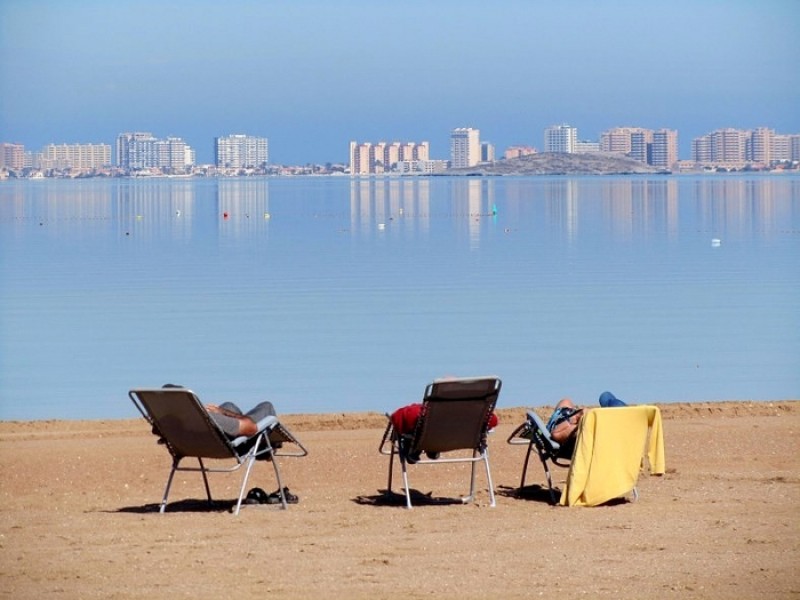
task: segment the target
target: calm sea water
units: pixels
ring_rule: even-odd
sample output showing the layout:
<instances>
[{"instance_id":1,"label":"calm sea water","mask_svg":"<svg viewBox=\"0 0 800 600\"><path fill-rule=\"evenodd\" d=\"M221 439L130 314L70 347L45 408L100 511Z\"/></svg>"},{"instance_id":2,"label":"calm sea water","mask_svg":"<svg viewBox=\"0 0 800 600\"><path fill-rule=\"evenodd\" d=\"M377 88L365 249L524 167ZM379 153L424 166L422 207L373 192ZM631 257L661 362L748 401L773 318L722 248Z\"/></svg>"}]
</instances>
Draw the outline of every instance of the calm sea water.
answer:
<instances>
[{"instance_id":1,"label":"calm sea water","mask_svg":"<svg viewBox=\"0 0 800 600\"><path fill-rule=\"evenodd\" d=\"M499 406L548 405L567 395L581 403L593 403L606 388L632 402L799 398L800 390L800 178L779 176L608 178L435 178L368 180L341 178L10 181L0 183L0 419L111 418L137 416L126 394L131 387L178 383L193 387L205 401L237 400L243 405L270 398L281 412L385 411L420 398L425 384L437 376L498 374L505 382Z\"/></svg>"}]
</instances>

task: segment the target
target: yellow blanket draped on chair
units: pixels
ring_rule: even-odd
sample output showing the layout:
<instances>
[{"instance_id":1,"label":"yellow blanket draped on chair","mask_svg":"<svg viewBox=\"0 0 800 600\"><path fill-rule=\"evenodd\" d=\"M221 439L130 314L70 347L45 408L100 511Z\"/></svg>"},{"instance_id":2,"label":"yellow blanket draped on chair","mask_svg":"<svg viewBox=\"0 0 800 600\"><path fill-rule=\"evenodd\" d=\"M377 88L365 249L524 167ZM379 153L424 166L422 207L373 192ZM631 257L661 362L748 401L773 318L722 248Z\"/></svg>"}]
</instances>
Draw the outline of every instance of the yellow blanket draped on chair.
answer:
<instances>
[{"instance_id":1,"label":"yellow blanket draped on chair","mask_svg":"<svg viewBox=\"0 0 800 600\"><path fill-rule=\"evenodd\" d=\"M595 506L629 493L636 486L646 448L651 474L665 474L665 456L661 415L657 406L637 406L593 409L585 413L579 425L575 449L566 484L560 499L560 504L568 506Z\"/></svg>"}]
</instances>

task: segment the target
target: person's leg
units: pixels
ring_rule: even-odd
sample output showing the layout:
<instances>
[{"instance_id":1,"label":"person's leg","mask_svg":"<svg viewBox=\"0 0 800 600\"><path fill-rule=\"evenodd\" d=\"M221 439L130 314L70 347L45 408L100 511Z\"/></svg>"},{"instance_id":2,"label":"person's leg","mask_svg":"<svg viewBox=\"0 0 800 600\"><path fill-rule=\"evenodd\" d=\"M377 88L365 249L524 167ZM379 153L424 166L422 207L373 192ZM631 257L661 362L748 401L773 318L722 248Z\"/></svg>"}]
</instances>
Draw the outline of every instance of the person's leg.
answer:
<instances>
[{"instance_id":1,"label":"person's leg","mask_svg":"<svg viewBox=\"0 0 800 600\"><path fill-rule=\"evenodd\" d=\"M239 415L243 414L240 408L235 404L231 402L225 402L221 404L220 403L219 408Z\"/></svg>"},{"instance_id":2,"label":"person's leg","mask_svg":"<svg viewBox=\"0 0 800 600\"><path fill-rule=\"evenodd\" d=\"M600 406L605 408L610 407L624 407L628 405L625 402L617 398L610 392L606 391L601 394L599 398L599 402Z\"/></svg>"},{"instance_id":3,"label":"person's leg","mask_svg":"<svg viewBox=\"0 0 800 600\"><path fill-rule=\"evenodd\" d=\"M246 416L250 417L253 421L257 422L268 416L277 416L276 412L272 403L268 401L265 401L258 404L246 413Z\"/></svg>"}]
</instances>

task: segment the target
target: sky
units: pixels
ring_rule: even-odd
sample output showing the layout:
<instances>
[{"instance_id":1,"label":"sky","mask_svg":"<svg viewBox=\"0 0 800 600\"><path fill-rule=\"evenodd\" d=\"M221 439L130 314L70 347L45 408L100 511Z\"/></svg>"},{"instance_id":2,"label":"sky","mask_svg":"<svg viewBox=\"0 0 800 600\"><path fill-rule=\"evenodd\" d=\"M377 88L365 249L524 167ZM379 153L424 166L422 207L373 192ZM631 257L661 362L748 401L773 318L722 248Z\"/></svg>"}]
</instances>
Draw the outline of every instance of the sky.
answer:
<instances>
[{"instance_id":1,"label":"sky","mask_svg":"<svg viewBox=\"0 0 800 600\"><path fill-rule=\"evenodd\" d=\"M268 138L271 164L349 162L349 142L429 141L432 158L449 159L449 135L455 127L473 127L501 153L511 144L542 148L544 128L565 123L577 128L579 139L597 141L605 129L621 126L677 129L681 158L690 158L691 140L719 128L771 127L778 133L800 133L800 1L796 0L334 0L183 0L0 0L0 141L21 143L34 152L51 143L114 143L119 132L148 131L160 138L179 136L195 149L198 163L213 163L213 138L235 133Z\"/></svg>"}]
</instances>

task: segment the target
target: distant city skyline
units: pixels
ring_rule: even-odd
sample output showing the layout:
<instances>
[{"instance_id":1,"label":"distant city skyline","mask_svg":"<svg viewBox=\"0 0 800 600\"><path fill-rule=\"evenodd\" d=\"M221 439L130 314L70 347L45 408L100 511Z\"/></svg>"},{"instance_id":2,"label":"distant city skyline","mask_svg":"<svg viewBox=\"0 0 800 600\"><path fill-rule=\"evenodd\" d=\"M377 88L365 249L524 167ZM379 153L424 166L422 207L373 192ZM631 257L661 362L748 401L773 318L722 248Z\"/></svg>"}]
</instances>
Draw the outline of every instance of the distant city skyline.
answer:
<instances>
[{"instance_id":1,"label":"distant city skyline","mask_svg":"<svg viewBox=\"0 0 800 600\"><path fill-rule=\"evenodd\" d=\"M195 150L180 137L158 138L150 132L124 132L117 135L113 157L110 144L50 143L37 152L21 144L0 140L0 171L26 172L28 177L36 171L55 171L51 176L59 176L59 171L117 173L145 173L153 170L165 174L183 174L194 173L231 175L239 172L286 173L299 167L306 173L311 166L325 167L310 172L349 172L353 175L441 173L449 169L462 169L498 160L494 144L480 140L480 130L475 128L454 128L450 136L450 156L446 159L431 157L429 141L350 141L348 162L327 161L323 163L277 164L269 161L269 139L239 133L214 138L214 162L198 163ZM800 133L787 134L765 127L745 130L724 127L691 139L691 157L680 157L678 153L678 132L674 130L653 130L636 127L613 128L602 132L599 141L578 141L578 129L565 123L545 128L542 153L571 154L596 153L628 157L665 171L678 171L695 168L719 167L736 170L743 168L797 167L800 157ZM533 146L510 146L502 152L502 160L540 152Z\"/></svg>"},{"instance_id":2,"label":"distant city skyline","mask_svg":"<svg viewBox=\"0 0 800 600\"><path fill-rule=\"evenodd\" d=\"M487 3L476 0L388 3L358 0L255 3L235 0L229 3L80 0L71 4L54 0L6 0L0 4L0 139L38 149L50 143L110 143L122 131L151 131L164 138L179 137L196 150L198 163L214 163L214 137L241 133L270 139L270 163L283 164L347 162L349 140L428 140L432 158L447 157L453 128L474 127L499 150L514 146L542 146L542 130L560 122L577 127L580 139L598 140L603 130L621 127L678 130L681 159L691 155L691 140L721 128L753 129L767 127L784 133L800 132L800 72L793 64L800 53L800 2L793 0L675 0L669 3L576 0L554 3L533 0Z\"/></svg>"}]
</instances>

